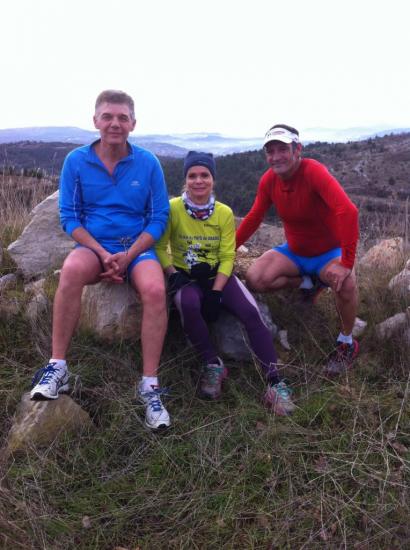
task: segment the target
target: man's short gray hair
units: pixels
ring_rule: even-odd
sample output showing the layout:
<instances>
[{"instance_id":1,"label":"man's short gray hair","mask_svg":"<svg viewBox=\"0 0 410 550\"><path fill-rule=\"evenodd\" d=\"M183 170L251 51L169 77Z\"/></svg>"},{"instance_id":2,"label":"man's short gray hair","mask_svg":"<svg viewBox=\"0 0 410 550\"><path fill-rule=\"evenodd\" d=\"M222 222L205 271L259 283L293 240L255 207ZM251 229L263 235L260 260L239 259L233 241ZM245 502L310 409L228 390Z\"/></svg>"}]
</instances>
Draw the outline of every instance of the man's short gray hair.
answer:
<instances>
[{"instance_id":1,"label":"man's short gray hair","mask_svg":"<svg viewBox=\"0 0 410 550\"><path fill-rule=\"evenodd\" d=\"M131 116L133 121L135 121L134 101L131 96L122 91L118 90L103 90L98 96L96 100L95 107L95 111L97 111L98 107L103 103L126 104L129 108Z\"/></svg>"}]
</instances>

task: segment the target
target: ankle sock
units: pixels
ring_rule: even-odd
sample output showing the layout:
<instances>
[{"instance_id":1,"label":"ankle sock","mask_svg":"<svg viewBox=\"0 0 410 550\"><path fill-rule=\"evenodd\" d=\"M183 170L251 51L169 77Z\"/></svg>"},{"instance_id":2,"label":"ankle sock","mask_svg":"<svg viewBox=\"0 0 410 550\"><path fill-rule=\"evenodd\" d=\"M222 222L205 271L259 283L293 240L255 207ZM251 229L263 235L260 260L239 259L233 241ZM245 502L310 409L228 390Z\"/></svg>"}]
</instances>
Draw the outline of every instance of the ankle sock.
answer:
<instances>
[{"instance_id":1,"label":"ankle sock","mask_svg":"<svg viewBox=\"0 0 410 550\"><path fill-rule=\"evenodd\" d=\"M142 376L142 380L141 382L140 389L143 391L150 391L152 390L152 386L159 386L158 377L146 376Z\"/></svg>"},{"instance_id":2,"label":"ankle sock","mask_svg":"<svg viewBox=\"0 0 410 550\"><path fill-rule=\"evenodd\" d=\"M352 334L346 335L345 335L342 333L340 333L337 339L337 342L349 344L353 344L353 339Z\"/></svg>"},{"instance_id":3,"label":"ankle sock","mask_svg":"<svg viewBox=\"0 0 410 550\"><path fill-rule=\"evenodd\" d=\"M57 359L51 358L49 361L49 363L55 363L57 368L62 369L67 369L67 365L66 360L62 359Z\"/></svg>"},{"instance_id":4,"label":"ankle sock","mask_svg":"<svg viewBox=\"0 0 410 550\"><path fill-rule=\"evenodd\" d=\"M310 276L308 275L306 275L302 277L302 281L299 287L301 289L306 289L308 290L313 288L313 282Z\"/></svg>"}]
</instances>

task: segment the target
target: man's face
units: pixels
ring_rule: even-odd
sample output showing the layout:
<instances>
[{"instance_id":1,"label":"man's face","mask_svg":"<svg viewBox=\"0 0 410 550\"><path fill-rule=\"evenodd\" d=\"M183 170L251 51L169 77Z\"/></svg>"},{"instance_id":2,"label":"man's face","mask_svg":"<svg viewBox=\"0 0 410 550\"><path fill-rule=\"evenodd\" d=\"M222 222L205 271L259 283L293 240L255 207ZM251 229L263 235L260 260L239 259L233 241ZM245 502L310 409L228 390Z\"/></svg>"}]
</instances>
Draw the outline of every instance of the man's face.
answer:
<instances>
[{"instance_id":1,"label":"man's face","mask_svg":"<svg viewBox=\"0 0 410 550\"><path fill-rule=\"evenodd\" d=\"M109 145L124 145L130 132L134 130L136 122L132 117L128 104L121 104L105 102L99 105L93 118L95 127L100 131L101 139L103 142Z\"/></svg>"},{"instance_id":2,"label":"man's face","mask_svg":"<svg viewBox=\"0 0 410 550\"><path fill-rule=\"evenodd\" d=\"M285 179L293 174L298 166L300 157L301 145L297 144L295 149L292 144L288 144L278 141L271 141L266 144L265 149L266 158L268 163L272 168L276 174Z\"/></svg>"}]
</instances>

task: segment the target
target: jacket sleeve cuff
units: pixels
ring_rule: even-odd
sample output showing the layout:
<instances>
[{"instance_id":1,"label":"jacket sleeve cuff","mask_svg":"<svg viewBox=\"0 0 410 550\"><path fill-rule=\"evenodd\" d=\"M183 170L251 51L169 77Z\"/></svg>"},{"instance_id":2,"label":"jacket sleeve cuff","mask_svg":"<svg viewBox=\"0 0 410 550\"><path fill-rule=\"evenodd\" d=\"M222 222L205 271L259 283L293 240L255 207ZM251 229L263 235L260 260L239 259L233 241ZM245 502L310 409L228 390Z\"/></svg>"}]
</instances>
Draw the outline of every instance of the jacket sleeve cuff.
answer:
<instances>
[{"instance_id":1,"label":"jacket sleeve cuff","mask_svg":"<svg viewBox=\"0 0 410 550\"><path fill-rule=\"evenodd\" d=\"M80 222L76 221L73 221L65 223L64 222L63 227L64 231L69 235L72 236L73 231L79 227L82 227L82 224Z\"/></svg>"}]
</instances>

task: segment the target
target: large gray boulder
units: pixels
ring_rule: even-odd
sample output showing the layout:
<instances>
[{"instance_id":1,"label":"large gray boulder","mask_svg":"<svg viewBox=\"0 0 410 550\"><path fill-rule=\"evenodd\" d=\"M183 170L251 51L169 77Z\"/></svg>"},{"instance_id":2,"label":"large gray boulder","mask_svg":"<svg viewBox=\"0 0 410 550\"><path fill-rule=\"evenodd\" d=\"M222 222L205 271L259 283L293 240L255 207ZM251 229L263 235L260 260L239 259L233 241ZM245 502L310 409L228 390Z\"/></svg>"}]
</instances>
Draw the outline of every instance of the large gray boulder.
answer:
<instances>
[{"instance_id":1,"label":"large gray boulder","mask_svg":"<svg viewBox=\"0 0 410 550\"><path fill-rule=\"evenodd\" d=\"M211 332L213 340L220 355L229 359L241 361L251 361L253 357L245 329L241 322L234 316L226 311L222 311L218 321L212 325ZM272 340L276 337L278 331L277 327L273 322L268 306L259 298L257 302L263 320L265 324L271 332L272 336Z\"/></svg>"},{"instance_id":2,"label":"large gray boulder","mask_svg":"<svg viewBox=\"0 0 410 550\"><path fill-rule=\"evenodd\" d=\"M410 260L408 260L406 264L404 269L390 280L389 285L388 284L389 289L400 294L405 295L410 295Z\"/></svg>"},{"instance_id":3,"label":"large gray boulder","mask_svg":"<svg viewBox=\"0 0 410 550\"><path fill-rule=\"evenodd\" d=\"M31 214L31 220L19 238L8 247L8 251L26 280L46 275L51 270L61 266L65 258L74 246L74 242L61 228L59 220L58 201L58 190L35 207Z\"/></svg>"},{"instance_id":4,"label":"large gray boulder","mask_svg":"<svg viewBox=\"0 0 410 550\"><path fill-rule=\"evenodd\" d=\"M375 270L392 271L398 268L403 264L404 258L404 249L403 240L400 236L395 238L382 240L381 242L369 249L359 261L359 267L369 270Z\"/></svg>"},{"instance_id":5,"label":"large gray boulder","mask_svg":"<svg viewBox=\"0 0 410 550\"><path fill-rule=\"evenodd\" d=\"M262 223L257 230L245 244L250 250L253 246L257 246L259 248L265 248L267 250L284 242L285 238L283 228L280 226L276 226ZM235 221L238 227L243 218L236 217Z\"/></svg>"},{"instance_id":6,"label":"large gray boulder","mask_svg":"<svg viewBox=\"0 0 410 550\"><path fill-rule=\"evenodd\" d=\"M407 332L410 328L410 307L404 312L398 313L391 317L376 325L376 334L380 340L388 339L395 335Z\"/></svg>"},{"instance_id":7,"label":"large gray boulder","mask_svg":"<svg viewBox=\"0 0 410 550\"><path fill-rule=\"evenodd\" d=\"M142 310L140 300L133 288L126 283L118 285L105 282L102 282L95 285L90 285L84 289L82 297L82 309L80 321L80 326L92 331L102 338L111 341L119 341L125 339L139 339L140 334Z\"/></svg>"}]
</instances>

